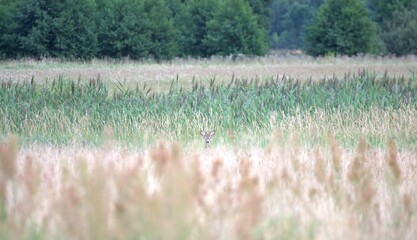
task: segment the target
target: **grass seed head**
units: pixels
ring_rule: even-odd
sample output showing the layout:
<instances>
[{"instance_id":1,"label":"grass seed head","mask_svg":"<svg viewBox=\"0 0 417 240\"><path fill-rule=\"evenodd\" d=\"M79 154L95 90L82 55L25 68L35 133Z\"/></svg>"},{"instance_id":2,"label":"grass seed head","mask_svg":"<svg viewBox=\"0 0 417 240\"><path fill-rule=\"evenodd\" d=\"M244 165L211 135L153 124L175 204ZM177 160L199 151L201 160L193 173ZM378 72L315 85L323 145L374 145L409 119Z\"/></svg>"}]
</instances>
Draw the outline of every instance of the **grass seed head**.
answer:
<instances>
[{"instance_id":1,"label":"grass seed head","mask_svg":"<svg viewBox=\"0 0 417 240\"><path fill-rule=\"evenodd\" d=\"M357 148L356 152L356 156L355 156L352 164L351 167L349 175L349 179L355 184L359 183L366 173L366 169L364 169L365 162L367 161L366 158L366 147L367 149L366 143L364 139L361 139Z\"/></svg>"},{"instance_id":2,"label":"grass seed head","mask_svg":"<svg viewBox=\"0 0 417 240\"><path fill-rule=\"evenodd\" d=\"M9 135L7 143L0 144L0 172L4 179L12 179L15 177L16 173L16 158L18 150L18 139L16 135Z\"/></svg>"},{"instance_id":3,"label":"grass seed head","mask_svg":"<svg viewBox=\"0 0 417 240\"><path fill-rule=\"evenodd\" d=\"M402 180L402 175L401 170L398 163L398 151L395 142L391 139L389 139L388 144L388 150L387 157L388 165L395 178L397 182L401 182Z\"/></svg>"},{"instance_id":4,"label":"grass seed head","mask_svg":"<svg viewBox=\"0 0 417 240\"><path fill-rule=\"evenodd\" d=\"M339 145L337 141L333 135L330 135L329 140L330 144L330 148L332 157L333 163L334 168L337 173L340 174L341 168L341 162L342 152Z\"/></svg>"},{"instance_id":5,"label":"grass seed head","mask_svg":"<svg viewBox=\"0 0 417 240\"><path fill-rule=\"evenodd\" d=\"M413 212L414 207L413 200L409 193L404 193L403 196L403 203L405 211L408 214L406 215L411 215Z\"/></svg>"},{"instance_id":6,"label":"grass seed head","mask_svg":"<svg viewBox=\"0 0 417 240\"><path fill-rule=\"evenodd\" d=\"M317 147L315 151L316 159L315 165L314 166L314 170L315 176L318 181L323 184L326 182L326 170L325 161L322 155L319 147Z\"/></svg>"},{"instance_id":7,"label":"grass seed head","mask_svg":"<svg viewBox=\"0 0 417 240\"><path fill-rule=\"evenodd\" d=\"M293 133L290 138L291 150L291 155L292 165L295 171L298 171L300 167L300 161L299 157L301 145L300 139L298 135Z\"/></svg>"},{"instance_id":8,"label":"grass seed head","mask_svg":"<svg viewBox=\"0 0 417 240\"><path fill-rule=\"evenodd\" d=\"M157 169L158 174L162 174L168 162L171 158L171 153L163 142L160 142L157 147L156 147L152 149L150 154L151 158L155 164Z\"/></svg>"},{"instance_id":9,"label":"grass seed head","mask_svg":"<svg viewBox=\"0 0 417 240\"><path fill-rule=\"evenodd\" d=\"M213 179L218 179L220 171L222 167L222 160L218 158L216 159L215 159L212 165L211 171L211 175Z\"/></svg>"}]
</instances>

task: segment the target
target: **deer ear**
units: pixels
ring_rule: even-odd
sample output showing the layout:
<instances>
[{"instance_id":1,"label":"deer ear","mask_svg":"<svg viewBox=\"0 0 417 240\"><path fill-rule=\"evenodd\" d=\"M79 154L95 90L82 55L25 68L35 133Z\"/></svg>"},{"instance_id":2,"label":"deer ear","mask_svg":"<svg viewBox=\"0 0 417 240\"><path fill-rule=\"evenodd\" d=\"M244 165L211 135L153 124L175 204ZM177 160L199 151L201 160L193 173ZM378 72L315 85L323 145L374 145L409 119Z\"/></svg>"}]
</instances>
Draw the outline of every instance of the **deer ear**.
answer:
<instances>
[{"instance_id":1,"label":"deer ear","mask_svg":"<svg viewBox=\"0 0 417 240\"><path fill-rule=\"evenodd\" d=\"M200 131L201 136L205 137L204 136L206 135L204 131Z\"/></svg>"},{"instance_id":2,"label":"deer ear","mask_svg":"<svg viewBox=\"0 0 417 240\"><path fill-rule=\"evenodd\" d=\"M213 136L215 135L216 131L217 130L214 130L210 132L210 135Z\"/></svg>"}]
</instances>

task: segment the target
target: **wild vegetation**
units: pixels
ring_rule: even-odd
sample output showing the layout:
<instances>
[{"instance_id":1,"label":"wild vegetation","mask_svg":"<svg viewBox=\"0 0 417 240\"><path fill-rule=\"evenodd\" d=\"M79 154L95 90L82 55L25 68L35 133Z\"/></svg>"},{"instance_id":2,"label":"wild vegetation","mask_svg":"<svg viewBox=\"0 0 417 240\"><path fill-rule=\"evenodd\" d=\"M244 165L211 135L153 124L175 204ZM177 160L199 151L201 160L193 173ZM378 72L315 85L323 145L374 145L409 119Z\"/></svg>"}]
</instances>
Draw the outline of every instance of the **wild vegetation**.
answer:
<instances>
[{"instance_id":1,"label":"wild vegetation","mask_svg":"<svg viewBox=\"0 0 417 240\"><path fill-rule=\"evenodd\" d=\"M363 139L354 151L343 149L334 138L330 138L327 147L304 148L300 144L299 139L295 134L288 142L278 130L267 147L255 149L214 148L201 153L195 150L183 150L177 143L171 146L161 143L144 152L132 151L116 147L109 142L101 149L75 148L71 147L62 149L45 146L34 146L18 151L17 137L11 136L0 148L0 235L2 239L132 239L299 239L360 239L364 238L381 239L413 239L417 232L416 225L417 196L415 190L417 171L417 151L400 151L393 140L389 140L384 150L371 148Z\"/></svg>"},{"instance_id":2,"label":"wild vegetation","mask_svg":"<svg viewBox=\"0 0 417 240\"><path fill-rule=\"evenodd\" d=\"M166 87L160 91L152 81L122 80L126 71L140 67L134 62L118 63L94 62L87 64L50 61L41 62L27 61L6 62L0 68L3 76L0 87L0 238L5 239L299 239L330 239L386 238L413 239L417 232L417 201L415 188L417 172L417 80L412 59L371 59L387 70L391 62L401 63L400 73L361 71L327 78L320 74L309 80L280 75L273 77L257 77L256 63L272 68L267 59L249 60L197 60L192 64L185 59L171 65L178 71L180 65L186 69L203 66L200 71L214 71L219 61L226 69L252 65L253 76L244 72L219 79L212 75L200 75L183 81L181 72L170 81L160 80ZM55 78L50 71L58 66L58 71L72 68L76 74L99 65L109 69L119 82L111 78L64 75ZM369 66L369 60L328 58L315 60L304 65L336 67L348 63L354 66ZM217 130L206 149L200 130ZM18 78L28 72L33 72L32 79ZM163 64L151 63L150 67L164 68ZM43 79L41 73L52 75Z\"/></svg>"},{"instance_id":3,"label":"wild vegetation","mask_svg":"<svg viewBox=\"0 0 417 240\"><path fill-rule=\"evenodd\" d=\"M0 0L0 59L10 59L30 57L39 59L46 58L76 59L119 58L168 60L178 57L209 57L214 55L235 56L242 54L253 56L266 54L272 49L302 49L313 55L353 55L370 53L381 55L391 54L398 55L417 54L416 34L417 26L414 16L417 11L417 0L411 0L325 0L184 0L68 0L57 2L42 0L20 0L14 1Z\"/></svg>"},{"instance_id":4,"label":"wild vegetation","mask_svg":"<svg viewBox=\"0 0 417 240\"><path fill-rule=\"evenodd\" d=\"M414 239L417 234L417 88L416 62L417 0L120 0L24 0L12 1L0 0L0 60L0 110L0 239ZM382 55L409 55L403 58L371 56L367 53ZM286 48L284 56L269 51L277 48ZM302 49L315 57L304 56Z\"/></svg>"},{"instance_id":5,"label":"wild vegetation","mask_svg":"<svg viewBox=\"0 0 417 240\"><path fill-rule=\"evenodd\" d=\"M2 103L0 107L0 121L3 134L11 132L21 135L23 143L82 144L100 144L106 128L111 128L117 141L134 145L147 146L158 138L174 141L187 142L196 140L199 130L215 128L221 133L234 132L244 142L264 146L269 139L262 136L278 127L285 130L286 137L290 132L299 132L304 143L323 143L331 132L348 147L362 137L374 145L384 144L389 138L395 138L402 146L416 143L415 127L417 108L417 76L403 77L377 76L362 70L359 74L347 75L342 78L335 78L304 82L286 77L262 79L246 79L231 77L231 81L216 83L215 79L205 82L194 80L189 88L183 88L177 79L172 80L168 92L153 92L151 88L145 84L138 84L134 87L127 87L119 82L110 87L99 79L92 79L88 82L61 77L46 84L37 84L36 79L26 82L3 81L0 85L0 96ZM225 134L217 140L222 143L230 143L231 139ZM252 136L249 140L246 135Z\"/></svg>"},{"instance_id":6,"label":"wild vegetation","mask_svg":"<svg viewBox=\"0 0 417 240\"><path fill-rule=\"evenodd\" d=\"M365 6L362 0L349 0L345 1L335 0L330 0L322 4L319 10L316 18L309 28L306 38L307 38L306 51L310 54L314 56L330 54L353 55L360 53L364 53L375 52L375 27L372 22Z\"/></svg>"}]
</instances>

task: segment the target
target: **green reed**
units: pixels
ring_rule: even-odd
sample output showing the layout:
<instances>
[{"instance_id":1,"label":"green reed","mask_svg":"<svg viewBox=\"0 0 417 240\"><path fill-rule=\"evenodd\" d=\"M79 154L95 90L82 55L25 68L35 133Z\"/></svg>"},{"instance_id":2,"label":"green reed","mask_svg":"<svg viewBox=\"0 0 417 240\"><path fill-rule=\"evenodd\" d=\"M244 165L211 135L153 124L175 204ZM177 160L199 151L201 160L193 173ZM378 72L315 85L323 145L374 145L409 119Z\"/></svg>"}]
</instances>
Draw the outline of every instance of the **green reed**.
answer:
<instances>
[{"instance_id":1,"label":"green reed","mask_svg":"<svg viewBox=\"0 0 417 240\"><path fill-rule=\"evenodd\" d=\"M191 89L182 88L177 78L172 81L168 92L157 92L145 84L138 84L134 87L119 83L103 83L99 78L87 81L70 79L62 77L45 84L36 84L35 80L19 83L4 81L0 83L0 131L1 135L11 132L19 134L24 143L70 143L101 144L109 136L122 143L145 145L159 139L174 141L188 142L197 140L199 129L217 129L220 134L217 143L230 143L233 139L233 135L248 135L252 140L245 139L248 143L265 144L269 133L279 127L285 132L291 119L298 118L291 126L299 125L295 130L305 142L323 142L329 133L347 142L356 142L359 134L357 119L363 116L387 113L389 116L381 120L390 122L387 129L381 134L369 133L361 136L376 144L384 142L390 137L398 138L399 142L405 144L415 144L417 137L410 135L404 136L402 132L411 130L411 125L402 129L395 129L396 115L407 114L406 119L416 119L417 99L417 78L379 76L365 71L355 74L347 74L342 78L323 79L319 81L301 81L287 77L260 79L239 79L234 77L228 82L217 83L215 79L193 80ZM321 127L315 135L302 130L315 122ZM324 117L317 117L317 113L324 113ZM337 122L334 116L340 116ZM376 126L382 123L375 121Z\"/></svg>"}]
</instances>

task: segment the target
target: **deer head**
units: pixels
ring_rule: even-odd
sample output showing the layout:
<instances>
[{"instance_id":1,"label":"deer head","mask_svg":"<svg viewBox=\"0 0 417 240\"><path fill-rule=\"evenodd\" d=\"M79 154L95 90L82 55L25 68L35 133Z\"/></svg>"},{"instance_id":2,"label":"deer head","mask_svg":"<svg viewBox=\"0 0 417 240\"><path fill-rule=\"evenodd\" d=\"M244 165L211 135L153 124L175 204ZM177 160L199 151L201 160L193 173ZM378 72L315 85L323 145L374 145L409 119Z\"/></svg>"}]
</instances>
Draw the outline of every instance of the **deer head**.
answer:
<instances>
[{"instance_id":1,"label":"deer head","mask_svg":"<svg viewBox=\"0 0 417 240\"><path fill-rule=\"evenodd\" d=\"M200 131L201 136L204 138L205 144L205 148L208 148L210 145L211 138L214 136L216 131L214 130L212 131Z\"/></svg>"}]
</instances>

